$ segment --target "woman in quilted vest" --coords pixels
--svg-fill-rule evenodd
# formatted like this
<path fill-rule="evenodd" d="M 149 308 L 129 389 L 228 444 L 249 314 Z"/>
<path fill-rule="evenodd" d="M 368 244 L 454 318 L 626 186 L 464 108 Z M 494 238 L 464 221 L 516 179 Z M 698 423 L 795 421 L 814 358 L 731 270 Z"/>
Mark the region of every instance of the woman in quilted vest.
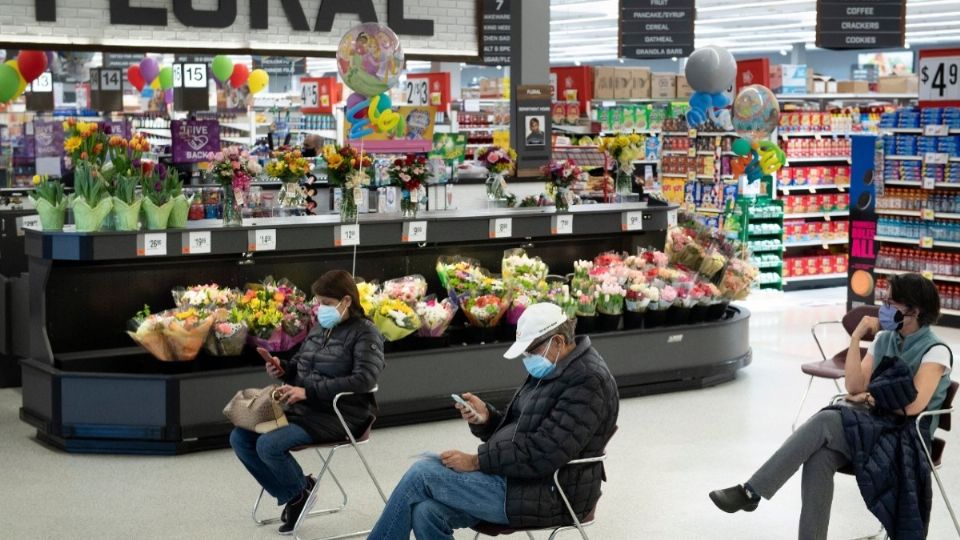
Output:
<path fill-rule="evenodd" d="M 851 406 L 827 408 L 819 412 L 798 429 L 746 483 L 710 493 L 710 497 L 721 510 L 730 513 L 756 510 L 761 498 L 770 499 L 802 465 L 802 503 L 798 539 L 826 540 L 834 487 L 834 473 L 849 466 L 857 477 L 865 502 L 893 538 L 925 538 L 930 508 L 930 486 L 929 469 L 914 428 L 914 417 L 924 411 L 941 409 L 951 382 L 952 352 L 929 327 L 939 319 L 940 301 L 936 286 L 919 274 L 904 274 L 890 279 L 890 299 L 881 307 L 878 318 L 865 316 L 852 334 L 845 365 L 845 384 Z M 875 336 L 865 356 L 861 359 L 861 340 Z M 897 405 L 888 404 L 900 395 Z"/>
<path fill-rule="evenodd" d="M 342 270 L 334 270 L 326 273 L 313 284 L 312 291 L 320 305 L 316 315 L 318 324 L 313 328 L 296 355 L 288 360 L 272 359 L 279 368 L 267 361 L 266 370 L 270 376 L 286 383 L 279 388 L 289 425 L 261 435 L 238 427 L 231 433 L 230 442 L 238 457 L 256 481 L 282 505 L 286 505 L 282 515 L 281 534 L 291 534 L 315 481 L 305 476 L 297 461 L 290 453 L 291 449 L 315 443 L 346 440 L 346 434 L 332 407 L 333 398 L 344 391 L 357 393 L 341 399 L 338 405 L 354 435 L 358 436 L 364 431 L 376 408 L 375 400 L 369 391 L 376 386 L 378 377 L 384 367 L 383 338 L 375 326 L 363 313 L 356 284 L 351 274 Z"/>

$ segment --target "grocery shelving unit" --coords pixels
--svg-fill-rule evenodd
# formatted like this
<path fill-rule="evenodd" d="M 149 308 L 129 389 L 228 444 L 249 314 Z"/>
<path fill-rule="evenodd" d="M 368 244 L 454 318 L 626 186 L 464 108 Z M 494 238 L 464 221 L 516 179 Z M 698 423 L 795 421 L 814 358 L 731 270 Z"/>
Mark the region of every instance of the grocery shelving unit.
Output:
<path fill-rule="evenodd" d="M 749 249 L 751 263 L 760 270 L 759 288 L 783 290 L 783 260 L 784 246 L 782 242 L 784 212 L 783 211 L 783 201 L 764 196 L 753 199 L 741 198 L 737 202 L 731 219 L 738 219 L 739 240 Z"/>

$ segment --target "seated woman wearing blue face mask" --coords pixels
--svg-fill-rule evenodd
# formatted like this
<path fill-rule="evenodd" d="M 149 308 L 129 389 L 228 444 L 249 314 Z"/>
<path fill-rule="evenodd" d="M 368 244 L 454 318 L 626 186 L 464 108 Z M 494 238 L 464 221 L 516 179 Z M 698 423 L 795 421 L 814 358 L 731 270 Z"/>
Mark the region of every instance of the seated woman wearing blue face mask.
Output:
<path fill-rule="evenodd" d="M 802 505 L 798 538 L 803 539 L 827 539 L 835 472 L 850 465 L 857 478 L 864 500 L 892 538 L 924 538 L 930 511 L 930 475 L 912 418 L 924 411 L 941 409 L 951 382 L 952 352 L 929 327 L 939 319 L 940 301 L 935 284 L 918 274 L 904 274 L 890 279 L 890 299 L 880 308 L 879 317 L 864 317 L 853 333 L 845 365 L 845 383 L 848 401 L 858 405 L 854 407 L 829 407 L 815 415 L 796 431 L 770 459 L 744 484 L 710 493 L 710 497 L 720 509 L 730 513 L 755 510 L 761 498 L 770 499 L 802 465 L 803 471 L 801 491 Z M 861 359 L 861 340 L 870 335 L 876 336 L 865 356 Z M 926 434 L 928 443 L 936 425 L 932 423 Z"/>
<path fill-rule="evenodd" d="M 462 396 L 467 405 L 456 405 L 473 433 L 483 441 L 473 454 L 452 449 L 434 457 L 425 457 L 411 467 L 394 490 L 383 513 L 367 540 L 409 540 L 411 532 L 420 540 L 454 539 L 453 530 L 470 527 L 481 521 L 527 527 L 559 525 L 572 522 L 553 484 L 552 473 L 574 459 L 600 456 L 615 429 L 619 406 L 617 386 L 604 361 L 586 337 L 574 338 L 575 320 L 568 320 L 559 306 L 543 303 L 529 306 L 518 320 L 516 341 L 503 357 L 511 359 L 522 357 L 528 376 L 507 408 L 502 412 L 468 392 Z M 560 482 L 581 519 L 592 510 L 599 497 L 604 465 L 597 463 L 561 473 Z"/>
<path fill-rule="evenodd" d="M 295 356 L 287 361 L 274 358 L 281 366 L 279 370 L 268 362 L 266 368 L 269 375 L 285 383 L 279 390 L 289 425 L 261 435 L 238 427 L 231 433 L 230 442 L 240 460 L 259 483 L 285 507 L 280 532 L 287 535 L 292 531 L 314 484 L 313 478 L 305 477 L 300 466 L 290 453 L 290 449 L 318 442 L 344 440 L 345 435 L 331 405 L 336 393 L 353 392 L 358 394 L 342 398 L 338 405 L 354 435 L 358 437 L 377 407 L 372 394 L 366 393 L 376 385 L 378 377 L 384 367 L 383 338 L 373 323 L 364 316 L 354 278 L 344 270 L 333 270 L 320 277 L 311 288 L 320 305 L 316 312 L 317 322 Z"/>

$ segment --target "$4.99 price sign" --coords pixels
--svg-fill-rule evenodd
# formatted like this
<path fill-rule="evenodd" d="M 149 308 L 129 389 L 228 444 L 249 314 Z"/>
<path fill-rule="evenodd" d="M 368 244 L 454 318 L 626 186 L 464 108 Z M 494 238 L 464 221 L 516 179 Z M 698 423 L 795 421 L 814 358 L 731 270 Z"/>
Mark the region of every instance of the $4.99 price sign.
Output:
<path fill-rule="evenodd" d="M 960 49 L 920 50 L 919 75 L 920 80 L 919 95 L 921 107 L 931 107 L 960 106 Z"/>

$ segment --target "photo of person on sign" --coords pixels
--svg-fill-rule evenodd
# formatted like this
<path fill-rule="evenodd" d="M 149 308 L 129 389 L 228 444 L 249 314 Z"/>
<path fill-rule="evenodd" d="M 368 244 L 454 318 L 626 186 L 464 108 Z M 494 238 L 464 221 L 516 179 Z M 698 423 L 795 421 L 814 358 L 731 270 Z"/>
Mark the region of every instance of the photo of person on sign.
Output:
<path fill-rule="evenodd" d="M 534 116 L 529 118 L 529 119 L 526 131 L 526 146 L 545 146 L 545 135 L 541 128 L 544 123 L 545 117 L 543 116 Z"/>

